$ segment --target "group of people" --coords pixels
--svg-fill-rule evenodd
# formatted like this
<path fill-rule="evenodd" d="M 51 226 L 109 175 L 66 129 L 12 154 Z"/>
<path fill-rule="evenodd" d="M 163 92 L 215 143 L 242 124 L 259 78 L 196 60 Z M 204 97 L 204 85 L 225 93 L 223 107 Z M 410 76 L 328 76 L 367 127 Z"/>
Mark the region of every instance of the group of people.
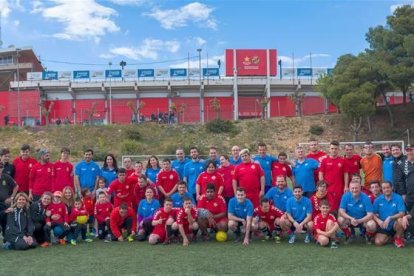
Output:
<path fill-rule="evenodd" d="M 105 241 L 147 241 L 151 244 L 176 242 L 181 241 L 185 246 L 198 239 L 208 242 L 213 234 L 227 237 L 228 231 L 233 232 L 234 239 L 248 245 L 255 235 L 263 240 L 275 240 L 278 244 L 286 235 L 290 244 L 296 243 L 296 237 L 304 233 L 304 243 L 310 243 L 313 239 L 320 245 L 336 248 L 343 235 L 345 244 L 351 243 L 360 234 L 369 244 L 384 245 L 391 239 L 397 247 L 404 247 L 406 239 L 413 233 L 414 221 L 413 209 L 414 201 L 414 146 L 408 145 L 404 156 L 400 145 L 384 145 L 378 154 L 371 142 L 364 143 L 362 156 L 356 154 L 352 144 L 344 145 L 344 156 L 339 155 L 340 145 L 336 140 L 331 142 L 327 153 L 319 149 L 318 141 L 311 139 L 307 155 L 303 146 L 296 146 L 295 157 L 289 160 L 286 152 L 280 152 L 277 157 L 268 154 L 266 144 L 259 142 L 255 156 L 248 150 L 233 146 L 230 155 L 219 154 L 216 147 L 210 147 L 207 160 L 200 159 L 198 147 L 191 147 L 187 158 L 183 148 L 176 149 L 176 160 L 164 159 L 160 162 L 156 156 L 151 156 L 146 163 L 124 158 L 122 167 L 118 167 L 116 157 L 110 153 L 105 157 L 102 168 L 93 161 L 93 149 L 84 150 L 84 158 L 75 167 L 70 161 L 70 149 L 62 148 L 60 159 L 54 163 L 50 162 L 50 152 L 46 149 L 39 149 L 39 159 L 31 158 L 29 145 L 23 145 L 17 158 L 10 162 L 10 152 L 6 149 L 0 150 L 0 223 L 4 239 L 3 248 L 19 250 L 54 244 L 69 244 L 76 245 L 79 241 L 90 242 L 97 238 Z"/>

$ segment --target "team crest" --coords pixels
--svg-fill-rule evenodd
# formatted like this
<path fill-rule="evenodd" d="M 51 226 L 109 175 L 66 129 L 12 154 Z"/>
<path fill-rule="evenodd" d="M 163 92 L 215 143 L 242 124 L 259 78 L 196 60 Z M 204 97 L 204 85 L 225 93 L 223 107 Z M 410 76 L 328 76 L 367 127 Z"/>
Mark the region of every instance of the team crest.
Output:
<path fill-rule="evenodd" d="M 284 171 L 286 171 L 286 168 L 284 167 L 281 169 Z"/>
<path fill-rule="evenodd" d="M 30 163 L 29 166 L 29 168 L 32 168 L 33 164 Z"/>
<path fill-rule="evenodd" d="M 51 171 L 51 169 L 49 167 L 48 170 L 49 174 Z"/>
<path fill-rule="evenodd" d="M 338 163 L 338 167 L 342 167 L 342 163 Z"/>
<path fill-rule="evenodd" d="M 67 166 L 66 171 L 69 172 L 69 167 L 68 168 Z"/>
<path fill-rule="evenodd" d="M 129 185 L 126 185 L 126 189 L 129 189 Z"/>
<path fill-rule="evenodd" d="M 354 164 L 356 167 L 358 164 L 358 162 L 355 161 Z"/>
<path fill-rule="evenodd" d="M 219 205 L 216 203 L 213 204 L 215 208 L 216 207 Z"/>
<path fill-rule="evenodd" d="M 216 178 L 216 176 L 212 176 L 212 180 L 215 180 Z"/>
<path fill-rule="evenodd" d="M 171 174 L 170 173 L 169 179 L 173 180 L 171 179 L 173 179 L 173 175 Z"/>
<path fill-rule="evenodd" d="M 251 168 L 254 169 L 256 168 L 255 165 L 252 165 Z"/>

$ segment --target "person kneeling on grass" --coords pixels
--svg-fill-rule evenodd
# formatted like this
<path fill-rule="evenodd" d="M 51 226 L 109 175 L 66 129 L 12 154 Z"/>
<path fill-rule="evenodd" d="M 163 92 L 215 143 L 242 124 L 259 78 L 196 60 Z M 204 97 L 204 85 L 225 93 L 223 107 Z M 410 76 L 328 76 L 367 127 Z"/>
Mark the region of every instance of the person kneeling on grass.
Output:
<path fill-rule="evenodd" d="M 73 207 L 69 216 L 70 231 L 68 234 L 68 242 L 69 240 L 72 245 L 77 245 L 77 239 L 79 235 L 80 234 L 81 234 L 82 240 L 86 242 L 90 242 L 94 241 L 86 236 L 87 227 L 86 225 L 89 219 L 89 215 L 85 208 L 81 199 L 80 198 L 76 198 L 74 202 L 74 207 Z"/>
<path fill-rule="evenodd" d="M 110 225 L 111 237 L 112 241 L 121 241 L 127 240 L 130 242 L 134 241 L 135 230 L 137 226 L 137 222 L 136 217 L 134 210 L 130 207 L 128 207 L 127 203 L 121 203 L 120 206 L 113 209 L 110 216 Z"/>
<path fill-rule="evenodd" d="M 189 239 L 195 240 L 198 232 L 199 226 L 196 221 L 197 221 L 197 209 L 193 206 L 191 198 L 184 198 L 183 202 L 183 206 L 178 213 L 176 222 L 173 223 L 172 227 L 173 231 L 178 229 L 181 236 L 183 240 L 183 246 L 189 246 Z"/>
<path fill-rule="evenodd" d="M 404 247 L 403 234 L 404 234 L 403 219 L 406 209 L 403 199 L 401 196 L 393 192 L 391 182 L 383 182 L 381 186 L 383 194 L 376 198 L 374 202 L 374 219 L 378 225 L 377 232 L 375 236 L 375 245 L 385 245 L 388 241 L 390 236 L 394 238 L 394 245 L 399 248 Z"/>
<path fill-rule="evenodd" d="M 286 212 L 288 219 L 290 223 L 290 228 L 291 232 L 289 236 L 289 243 L 291 244 L 295 243 L 295 233 L 300 234 L 304 229 L 306 232 L 304 243 L 310 243 L 311 239 L 311 233 L 313 232 L 312 211 L 312 206 L 310 200 L 306 197 L 302 197 L 303 191 L 301 186 L 295 186 L 293 190 L 294 197 L 288 199 L 286 206 Z"/>
<path fill-rule="evenodd" d="M 65 238 L 68 233 L 70 229 L 68 222 L 68 213 L 66 205 L 62 202 L 62 198 L 63 194 L 59 191 L 55 191 L 53 195 L 53 199 L 52 203 L 47 206 L 47 211 L 50 215 L 46 219 L 46 227 L 45 231 L 48 238 L 47 242 L 50 242 L 50 231 L 52 230 L 55 239 L 58 239 L 61 246 L 66 244 Z M 51 243 L 58 243 L 55 240 Z"/>
<path fill-rule="evenodd" d="M 171 198 L 168 197 L 164 199 L 164 207 L 160 209 L 156 212 L 152 221 L 154 228 L 148 239 L 150 245 L 154 245 L 158 243 L 164 242 L 164 244 L 170 244 L 170 239 L 174 232 L 172 229 L 172 225 L 176 216 L 176 210 L 171 206 L 173 206 Z"/>
<path fill-rule="evenodd" d="M 113 209 L 113 205 L 109 202 L 108 197 L 106 192 L 103 191 L 98 194 L 97 201 L 94 208 L 95 225 L 97 225 L 97 227 L 96 231 L 98 234 L 98 238 L 101 240 L 105 239 L 110 240 L 111 238 L 109 232 L 110 234 L 110 216 Z"/>
<path fill-rule="evenodd" d="M 37 247 L 37 243 L 33 237 L 34 225 L 31 219 L 29 209 L 29 200 L 28 196 L 24 193 L 18 193 L 15 198 L 15 200 L 7 214 L 7 225 L 6 227 L 3 248 L 6 249 L 24 250 Z"/>
<path fill-rule="evenodd" d="M 160 204 L 158 200 L 154 198 L 154 192 L 152 187 L 147 187 L 145 193 L 146 198 L 140 201 L 137 214 L 138 218 L 138 232 L 137 241 L 145 241 L 152 231 L 153 229 L 152 221 L 155 214 L 158 210 L 160 208 Z"/>
<path fill-rule="evenodd" d="M 253 204 L 250 200 L 246 198 L 246 193 L 243 187 L 238 187 L 236 191 L 236 197 L 232 198 L 229 203 L 228 212 L 228 226 L 230 230 L 234 232 L 235 236 L 235 242 L 240 241 L 242 232 L 246 233 L 243 240 L 243 245 L 249 245 L 251 231 L 252 219 L 254 211 Z"/>
<path fill-rule="evenodd" d="M 338 232 L 339 227 L 338 223 L 333 215 L 329 213 L 330 209 L 330 204 L 328 200 L 322 200 L 319 205 L 320 209 L 320 213 L 315 217 L 313 221 L 314 225 L 314 236 L 317 243 L 322 246 L 327 246 L 331 240 L 331 248 L 336 250 L 337 246 L 335 240 L 337 230 Z"/>

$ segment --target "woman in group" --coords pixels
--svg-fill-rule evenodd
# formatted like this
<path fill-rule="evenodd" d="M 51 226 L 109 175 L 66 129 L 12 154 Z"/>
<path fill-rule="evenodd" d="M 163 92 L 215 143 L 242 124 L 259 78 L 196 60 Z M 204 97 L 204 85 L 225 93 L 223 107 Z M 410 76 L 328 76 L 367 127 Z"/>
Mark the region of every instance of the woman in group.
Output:
<path fill-rule="evenodd" d="M 112 154 L 107 154 L 104 160 L 103 166 L 101 169 L 101 175 L 104 179 L 105 177 L 105 182 L 107 186 L 108 187 L 117 177 L 118 168 L 116 159 L 114 155 Z"/>
<path fill-rule="evenodd" d="M 154 192 L 152 187 L 146 187 L 145 192 L 145 199 L 141 200 L 139 204 L 138 211 L 138 241 L 145 241 L 151 233 L 153 229 L 152 223 L 153 217 L 156 211 L 160 208 L 160 204 L 158 200 L 154 198 Z"/>
<path fill-rule="evenodd" d="M 159 172 L 160 172 L 160 168 L 159 161 L 157 157 L 153 155 L 153 156 L 150 157 L 147 163 L 145 174 L 145 175 L 152 183 L 156 183 L 156 179 Z"/>
<path fill-rule="evenodd" d="M 224 181 L 223 177 L 216 169 L 216 163 L 211 160 L 206 163 L 205 167 L 205 171 L 201 173 L 198 177 L 196 181 L 196 196 L 198 201 L 200 197 L 200 196 L 205 194 L 206 190 L 207 184 L 212 183 L 213 183 L 217 192 L 218 195 L 221 195 L 224 189 Z"/>
<path fill-rule="evenodd" d="M 63 196 L 62 200 L 65 205 L 66 205 L 67 211 L 70 216 L 71 212 L 71 211 L 74 205 L 74 193 L 73 189 L 69 186 L 65 186 L 67 187 L 64 187 L 62 192 Z"/>
<path fill-rule="evenodd" d="M 33 202 L 30 206 L 30 213 L 34 226 L 34 231 L 33 235 L 36 241 L 41 247 L 45 247 L 49 246 L 48 240 L 50 240 L 49 234 L 50 232 L 46 225 L 46 217 L 51 214 L 46 210 L 52 200 L 52 193 L 48 192 L 44 192 L 39 201 Z"/>
<path fill-rule="evenodd" d="M 25 250 L 31 248 L 35 248 L 37 244 L 33 236 L 34 229 L 34 225 L 30 216 L 29 204 L 29 200 L 28 196 L 24 193 L 18 193 L 16 196 L 12 206 L 12 210 L 7 213 L 7 225 L 4 239 L 5 241 L 3 247 L 6 249 Z"/>

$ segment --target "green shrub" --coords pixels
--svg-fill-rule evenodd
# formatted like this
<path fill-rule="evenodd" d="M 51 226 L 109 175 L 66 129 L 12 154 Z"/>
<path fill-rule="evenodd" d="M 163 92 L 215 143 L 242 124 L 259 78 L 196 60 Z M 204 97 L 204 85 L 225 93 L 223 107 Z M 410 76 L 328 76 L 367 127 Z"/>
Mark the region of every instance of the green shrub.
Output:
<path fill-rule="evenodd" d="M 126 138 L 130 140 L 140 141 L 142 137 L 141 134 L 138 130 L 139 129 L 129 129 L 127 130 L 126 131 Z"/>
<path fill-rule="evenodd" d="M 314 135 L 318 135 L 318 136 L 322 134 L 324 132 L 324 128 L 322 126 L 318 125 L 311 125 L 309 131 L 310 133 Z"/>
<path fill-rule="evenodd" d="M 207 130 L 212 133 L 226 133 L 237 134 L 239 131 L 232 121 L 223 120 L 219 119 L 217 119 L 207 123 L 206 126 Z"/>
<path fill-rule="evenodd" d="M 132 155 L 141 154 L 144 150 L 144 146 L 140 143 L 134 140 L 132 140 L 126 139 L 128 140 L 124 140 L 121 144 L 121 153 L 124 155 Z"/>

